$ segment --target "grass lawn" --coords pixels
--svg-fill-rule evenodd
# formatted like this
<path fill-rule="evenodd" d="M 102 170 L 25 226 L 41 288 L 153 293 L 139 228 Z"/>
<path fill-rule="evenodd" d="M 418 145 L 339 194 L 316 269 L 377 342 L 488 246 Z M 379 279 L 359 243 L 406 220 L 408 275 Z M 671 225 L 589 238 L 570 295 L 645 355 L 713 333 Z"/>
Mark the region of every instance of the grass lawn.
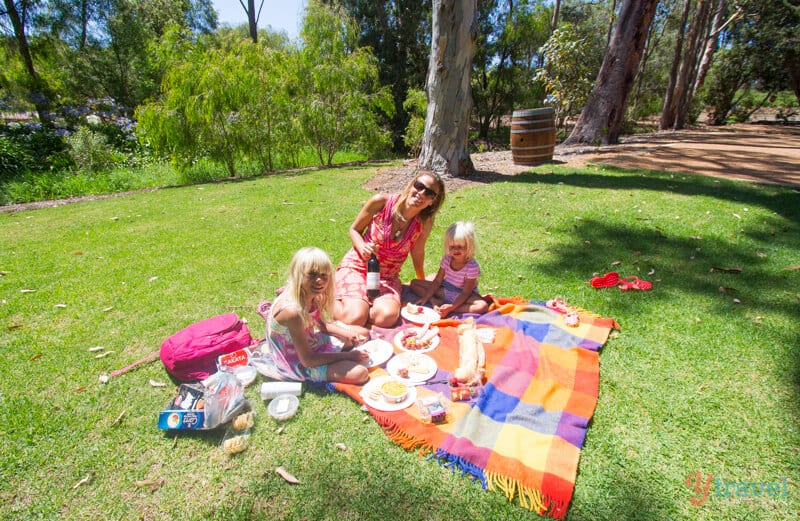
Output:
<path fill-rule="evenodd" d="M 372 419 L 346 396 L 306 389 L 298 415 L 279 434 L 253 384 L 246 391 L 258 415 L 247 451 L 231 458 L 220 451 L 221 432 L 170 435 L 156 429 L 157 416 L 175 390 L 159 361 L 100 384 L 97 377 L 155 352 L 163 339 L 189 323 L 232 310 L 247 318 L 254 336 L 263 336 L 263 323 L 255 307 L 282 285 L 290 257 L 300 246 L 319 245 L 337 262 L 350 245 L 346 230 L 369 194 L 360 185 L 375 172 L 366 167 L 308 172 L 171 189 L 0 216 L 0 436 L 4 440 L 0 461 L 0 519 L 146 519 L 150 520 L 327 519 L 534 519 L 538 517 L 497 493 L 392 444 Z M 437 269 L 444 229 L 454 220 L 469 219 L 477 225 L 482 291 L 543 301 L 561 294 L 569 303 L 618 320 L 622 328 L 601 351 L 600 399 L 584 446 L 568 520 L 725 520 L 794 518 L 800 509 L 797 478 L 800 473 L 800 327 L 800 270 L 790 268 L 800 265 L 800 194 L 792 189 L 657 172 L 542 166 L 509 180 L 450 193 L 427 246 L 427 271 Z M 586 284 L 593 274 L 612 270 L 653 281 L 652 292 L 593 289 Z M 303 482 L 289 486 L 273 470 L 282 465 Z M 710 485 L 705 503 L 693 488 L 697 475 Z M 96 359 L 95 345 L 111 353 Z M 147 480 L 164 483 L 155 487 L 136 485 Z M 412 274 L 410 261 L 404 269 L 406 281 Z M 778 482 L 778 490 L 760 484 Z"/>

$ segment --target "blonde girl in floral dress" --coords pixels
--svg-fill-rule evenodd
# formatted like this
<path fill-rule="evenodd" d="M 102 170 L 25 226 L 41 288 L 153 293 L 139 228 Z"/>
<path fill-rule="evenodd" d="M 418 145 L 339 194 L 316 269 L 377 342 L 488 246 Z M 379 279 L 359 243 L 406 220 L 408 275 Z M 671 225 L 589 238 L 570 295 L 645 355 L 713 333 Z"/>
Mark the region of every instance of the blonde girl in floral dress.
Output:
<path fill-rule="evenodd" d="M 332 381 L 359 384 L 365 383 L 369 377 L 366 365 L 370 355 L 361 351 L 349 349 L 369 338 L 369 331 L 364 328 L 348 327 L 324 320 L 333 307 L 332 264 L 327 254 L 318 248 L 308 247 L 298 251 L 292 259 L 287 283 L 272 305 L 267 318 L 267 338 L 261 348 L 274 365 L 275 377 L 284 380 Z"/>
<path fill-rule="evenodd" d="M 433 225 L 434 217 L 443 204 L 445 197 L 445 186 L 440 176 L 432 171 L 420 171 L 400 194 L 377 194 L 367 201 L 355 219 L 349 231 L 353 246 L 340 262 L 335 275 L 335 296 L 334 317 L 345 324 L 363 326 L 370 324 L 386 328 L 393 327 L 400 316 L 402 283 L 399 276 L 403 264 L 410 253 L 417 278 L 424 278 L 424 261 L 425 245 Z M 372 301 L 367 298 L 366 287 L 366 264 L 374 252 L 380 263 L 380 295 Z"/>

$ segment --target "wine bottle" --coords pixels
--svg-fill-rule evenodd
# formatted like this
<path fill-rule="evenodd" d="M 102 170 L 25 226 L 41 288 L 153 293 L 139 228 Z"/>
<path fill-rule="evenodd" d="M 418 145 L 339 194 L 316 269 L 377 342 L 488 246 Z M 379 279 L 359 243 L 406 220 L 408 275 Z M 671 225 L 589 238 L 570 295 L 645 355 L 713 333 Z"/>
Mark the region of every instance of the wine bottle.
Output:
<path fill-rule="evenodd" d="M 375 254 L 373 253 L 370 258 L 367 265 L 367 274 L 366 281 L 367 295 L 368 299 L 373 300 L 379 296 L 380 292 L 379 288 L 380 280 L 380 264 Z"/>

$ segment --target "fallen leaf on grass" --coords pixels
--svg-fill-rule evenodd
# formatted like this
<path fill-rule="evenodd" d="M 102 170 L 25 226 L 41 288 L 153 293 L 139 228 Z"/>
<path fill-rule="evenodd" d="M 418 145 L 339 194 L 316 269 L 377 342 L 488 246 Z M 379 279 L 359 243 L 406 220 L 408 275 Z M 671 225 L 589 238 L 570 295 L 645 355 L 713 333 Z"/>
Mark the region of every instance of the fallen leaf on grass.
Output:
<path fill-rule="evenodd" d="M 158 276 L 153 276 L 148 279 L 148 282 L 153 282 L 157 280 L 158 278 Z"/>
<path fill-rule="evenodd" d="M 342 443 L 336 443 L 336 446 L 339 450 L 346 451 L 347 449 L 346 445 Z"/>
<path fill-rule="evenodd" d="M 73 486 L 73 490 L 89 482 L 91 478 L 91 474 L 87 474 L 85 477 L 80 480 Z"/>
<path fill-rule="evenodd" d="M 753 320 L 755 323 L 760 323 L 762 322 L 764 317 L 760 315 L 758 315 L 754 317 Z"/>
<path fill-rule="evenodd" d="M 23 326 L 20 324 L 9 324 L 7 327 L 8 330 L 13 330 L 21 328 Z"/>
<path fill-rule="evenodd" d="M 93 357 L 96 359 L 98 359 L 103 358 L 113 353 L 115 351 L 107 351 L 105 352 L 99 353 Z"/>
<path fill-rule="evenodd" d="M 83 386 L 81 386 L 74 389 L 73 390 L 74 393 L 78 393 L 86 391 L 89 388 L 85 385 Z"/>
<path fill-rule="evenodd" d="M 719 271 L 727 273 L 741 273 L 743 268 L 739 267 L 712 267 L 709 272 Z"/>
<path fill-rule="evenodd" d="M 126 415 L 127 411 L 123 411 L 111 424 L 110 426 L 113 427 L 117 426 L 121 421 L 125 415 Z"/>
<path fill-rule="evenodd" d="M 153 387 L 165 387 L 166 385 L 165 383 L 150 379 L 149 381 L 149 385 Z"/>
<path fill-rule="evenodd" d="M 43 355 L 42 353 L 38 353 L 34 355 L 30 358 L 30 361 L 33 361 L 38 359 L 42 357 Z"/>
<path fill-rule="evenodd" d="M 720 286 L 719 288 L 719 292 L 724 293 L 734 293 L 738 290 L 736 288 Z"/>
<path fill-rule="evenodd" d="M 164 485 L 165 481 L 163 478 L 156 480 L 146 480 L 134 481 L 133 484 L 138 487 L 150 487 L 149 493 L 152 493 L 159 489 L 160 487 Z"/>
<path fill-rule="evenodd" d="M 739 299 L 735 298 L 731 301 L 735 304 L 739 304 L 742 302 Z"/>
<path fill-rule="evenodd" d="M 107 307 L 102 310 L 104 312 L 108 312 L 114 309 L 113 306 L 109 306 L 111 307 Z"/>
<path fill-rule="evenodd" d="M 10 274 L 10 272 L 6 271 L 0 271 L 0 277 L 2 276 L 6 276 Z"/>
<path fill-rule="evenodd" d="M 794 266 L 790 267 L 784 268 L 784 270 L 800 270 L 800 266 Z"/>
<path fill-rule="evenodd" d="M 611 264 L 611 266 L 617 266 L 621 264 L 621 261 L 613 261 Z"/>
<path fill-rule="evenodd" d="M 103 350 L 105 348 L 102 346 L 95 346 L 88 349 L 89 352 L 95 352 Z"/>
<path fill-rule="evenodd" d="M 58 303 L 60 304 L 55 304 L 54 307 L 58 308 L 62 308 L 62 309 L 67 307 L 67 305 L 62 303 Z"/>
<path fill-rule="evenodd" d="M 276 430 L 276 434 L 281 434 L 284 430 L 285 426 L 283 425 L 282 425 L 277 429 Z"/>
<path fill-rule="evenodd" d="M 287 471 L 281 466 L 280 466 L 275 469 L 276 473 L 282 477 L 286 482 L 294 484 L 298 484 L 301 482 L 297 478 Z"/>
<path fill-rule="evenodd" d="M 37 291 L 34 289 L 25 288 L 20 290 L 21 293 L 31 293 Z"/>
<path fill-rule="evenodd" d="M 699 317 L 695 317 L 695 321 L 697 324 L 702 323 L 702 321 Z"/>

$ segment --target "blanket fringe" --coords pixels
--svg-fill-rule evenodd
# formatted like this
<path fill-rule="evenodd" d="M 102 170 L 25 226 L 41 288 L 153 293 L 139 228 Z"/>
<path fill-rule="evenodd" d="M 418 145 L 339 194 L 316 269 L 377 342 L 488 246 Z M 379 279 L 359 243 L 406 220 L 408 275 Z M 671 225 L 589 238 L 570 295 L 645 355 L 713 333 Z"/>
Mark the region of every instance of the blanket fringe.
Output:
<path fill-rule="evenodd" d="M 450 468 L 452 472 L 461 471 L 462 476 L 470 476 L 473 481 L 476 480 L 480 481 L 482 488 L 486 489 L 487 485 L 483 470 L 478 466 L 473 464 L 465 459 L 454 455 L 446 451 L 437 449 L 435 453 L 428 457 L 431 459 L 436 459 L 440 465 L 446 468 Z"/>
<path fill-rule="evenodd" d="M 384 416 L 377 415 L 373 415 L 374 418 L 384 431 L 384 433 L 392 442 L 409 451 L 419 449 L 420 456 L 424 456 L 433 451 L 433 446 L 428 442 L 423 439 L 416 437 L 405 431 L 396 424 Z"/>
<path fill-rule="evenodd" d="M 548 497 L 540 491 L 529 487 L 525 487 L 517 480 L 491 472 L 486 472 L 486 480 L 489 490 L 494 490 L 502 492 L 509 500 L 513 500 L 517 496 L 520 506 L 541 515 L 548 515 L 556 519 L 563 519 L 566 514 L 566 504 Z"/>

